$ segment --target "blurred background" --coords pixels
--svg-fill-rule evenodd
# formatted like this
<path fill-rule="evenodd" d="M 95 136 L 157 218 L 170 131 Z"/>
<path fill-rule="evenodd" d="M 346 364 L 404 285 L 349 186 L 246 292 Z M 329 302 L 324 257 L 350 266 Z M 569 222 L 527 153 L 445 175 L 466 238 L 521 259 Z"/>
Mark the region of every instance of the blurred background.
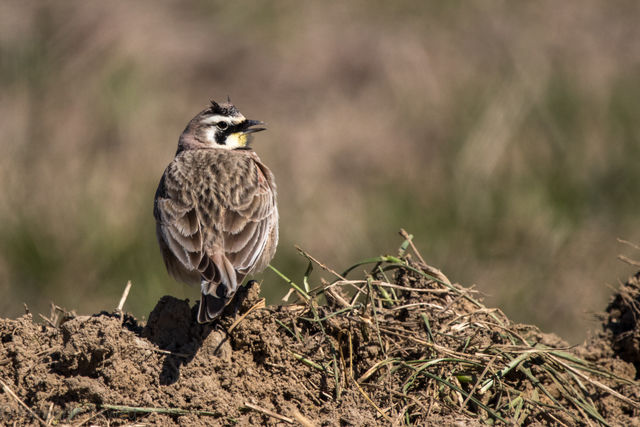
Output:
<path fill-rule="evenodd" d="M 454 280 L 485 293 L 487 305 L 500 307 L 515 321 L 535 323 L 576 343 L 597 327 L 593 314 L 603 309 L 616 285 L 634 270 L 616 259 L 618 253 L 639 256 L 615 238 L 640 242 L 640 2 L 620 1 L 614 6 L 598 1 L 494 2 L 431 1 L 273 2 L 170 1 L 42 2 L 20 0 L 0 2 L 0 300 L 0 316 L 19 316 L 25 302 L 33 312 L 48 313 L 50 301 L 85 314 L 115 308 L 127 280 L 134 283 L 125 307 L 143 319 L 164 293 L 197 301 L 198 291 L 173 281 L 165 271 L 156 242 L 152 204 L 157 182 L 174 154 L 178 137 L 188 121 L 212 99 L 231 99 L 248 118 L 265 120 L 270 130 L 255 137 L 254 148 L 275 174 L 279 185 L 281 243 L 273 265 L 294 279 L 300 279 L 307 265 L 292 246 L 297 244 L 339 271 L 366 257 L 395 252 L 402 240 L 397 233 L 402 226 L 412 234 L 425 259 Z M 287 286 L 271 271 L 261 275 L 269 302 L 278 303 Z"/>

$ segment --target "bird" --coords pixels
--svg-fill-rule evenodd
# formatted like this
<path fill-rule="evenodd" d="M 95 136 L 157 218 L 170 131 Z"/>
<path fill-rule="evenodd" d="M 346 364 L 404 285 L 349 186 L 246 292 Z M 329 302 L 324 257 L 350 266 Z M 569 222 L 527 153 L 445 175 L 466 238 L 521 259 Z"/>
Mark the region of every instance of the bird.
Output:
<path fill-rule="evenodd" d="M 278 241 L 278 210 L 276 201 L 277 193 L 274 175 L 253 150 L 251 144 L 255 132 L 266 130 L 264 122 L 246 119 L 229 99 L 224 104 L 211 101 L 208 107 L 191 119 L 179 138 L 176 154 L 163 173 L 154 198 L 154 213 L 157 237 L 166 269 L 175 280 L 195 285 L 200 284 L 201 296 L 197 319 L 199 323 L 208 323 L 218 318 L 235 295 L 245 276 L 262 271 L 274 257 Z"/>

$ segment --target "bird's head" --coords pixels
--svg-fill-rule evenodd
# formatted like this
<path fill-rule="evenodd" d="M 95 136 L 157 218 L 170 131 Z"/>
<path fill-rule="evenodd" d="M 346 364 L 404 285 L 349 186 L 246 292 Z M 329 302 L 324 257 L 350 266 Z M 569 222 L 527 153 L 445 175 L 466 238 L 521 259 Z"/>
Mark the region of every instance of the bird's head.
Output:
<path fill-rule="evenodd" d="M 251 134 L 266 129 L 261 121 L 246 119 L 231 102 L 219 104 L 211 100 L 210 106 L 194 117 L 189 123 L 180 137 L 178 148 L 178 152 L 186 149 L 209 148 L 214 148 L 231 150 L 238 149 L 250 149 Z"/>

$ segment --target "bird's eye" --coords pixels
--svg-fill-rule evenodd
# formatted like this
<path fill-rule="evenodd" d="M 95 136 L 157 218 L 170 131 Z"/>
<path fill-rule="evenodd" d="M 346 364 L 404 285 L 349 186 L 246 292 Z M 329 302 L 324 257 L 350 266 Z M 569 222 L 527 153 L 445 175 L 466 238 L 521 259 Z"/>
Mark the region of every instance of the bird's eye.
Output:
<path fill-rule="evenodd" d="M 226 130 L 228 127 L 228 123 L 226 122 L 220 122 L 216 125 L 218 129 L 222 130 Z"/>

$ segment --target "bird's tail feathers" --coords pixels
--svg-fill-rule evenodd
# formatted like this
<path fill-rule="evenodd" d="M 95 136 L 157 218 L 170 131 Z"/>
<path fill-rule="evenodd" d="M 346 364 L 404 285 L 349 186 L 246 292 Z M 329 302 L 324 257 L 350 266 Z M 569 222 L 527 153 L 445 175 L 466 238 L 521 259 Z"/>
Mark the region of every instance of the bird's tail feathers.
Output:
<path fill-rule="evenodd" d="M 211 262 L 215 266 L 216 272 L 214 282 L 203 278 L 201 284 L 201 297 L 198 316 L 198 323 L 206 323 L 215 320 L 229 303 L 237 291 L 238 285 L 238 281 L 243 279 L 236 272 L 229 260 L 223 254 L 215 254 L 211 256 Z"/>
<path fill-rule="evenodd" d="M 224 296 L 220 297 L 202 293 L 199 307 L 198 318 L 198 323 L 207 323 L 213 321 L 221 314 L 232 298 Z"/>

